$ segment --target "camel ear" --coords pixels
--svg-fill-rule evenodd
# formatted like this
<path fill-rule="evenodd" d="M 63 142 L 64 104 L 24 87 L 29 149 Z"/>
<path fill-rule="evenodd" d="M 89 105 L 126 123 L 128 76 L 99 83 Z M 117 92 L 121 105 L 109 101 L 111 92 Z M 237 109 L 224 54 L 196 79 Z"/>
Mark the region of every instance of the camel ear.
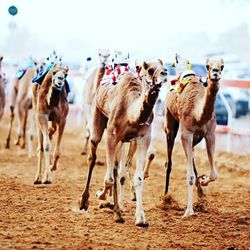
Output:
<path fill-rule="evenodd" d="M 220 59 L 222 65 L 221 68 L 221 72 L 224 68 L 224 60 L 222 59 Z"/>
<path fill-rule="evenodd" d="M 67 65 L 65 69 L 65 70 L 67 74 L 69 69 Z"/>
<path fill-rule="evenodd" d="M 158 59 L 158 62 L 162 65 L 163 65 L 163 61 L 160 59 Z"/>
<path fill-rule="evenodd" d="M 206 69 L 209 70 L 209 58 L 207 58 L 206 61 Z"/>
<path fill-rule="evenodd" d="M 149 65 L 149 64 L 144 61 L 143 62 L 143 67 L 146 71 L 148 69 Z"/>

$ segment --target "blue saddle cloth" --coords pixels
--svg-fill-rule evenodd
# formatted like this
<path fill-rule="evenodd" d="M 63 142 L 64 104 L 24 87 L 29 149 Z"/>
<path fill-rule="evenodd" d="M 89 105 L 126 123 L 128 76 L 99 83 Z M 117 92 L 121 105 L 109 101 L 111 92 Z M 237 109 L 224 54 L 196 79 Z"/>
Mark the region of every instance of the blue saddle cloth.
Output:
<path fill-rule="evenodd" d="M 54 66 L 54 64 L 50 64 L 48 67 L 38 73 L 32 80 L 33 83 L 36 83 L 41 84 L 43 81 L 46 75 Z M 68 83 L 66 79 L 65 81 L 65 86 L 67 94 L 68 93 L 70 92 L 70 88 Z"/>
<path fill-rule="evenodd" d="M 22 79 L 22 78 L 24 75 L 26 71 L 27 70 L 18 70 L 16 74 L 16 76 L 18 79 L 18 80 Z"/>

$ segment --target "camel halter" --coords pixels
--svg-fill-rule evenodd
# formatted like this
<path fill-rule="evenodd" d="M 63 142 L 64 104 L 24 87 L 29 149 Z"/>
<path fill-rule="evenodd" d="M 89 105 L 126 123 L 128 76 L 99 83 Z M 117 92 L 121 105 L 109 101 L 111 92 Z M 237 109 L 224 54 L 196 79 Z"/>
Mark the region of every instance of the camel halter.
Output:
<path fill-rule="evenodd" d="M 158 66 L 154 72 L 152 77 L 152 81 L 147 79 L 148 78 L 144 77 L 146 78 L 145 81 L 148 86 L 151 87 L 155 85 L 161 85 L 162 83 L 162 82 L 155 84 L 155 83 L 157 79 L 156 75 L 160 69 L 160 66 Z"/>

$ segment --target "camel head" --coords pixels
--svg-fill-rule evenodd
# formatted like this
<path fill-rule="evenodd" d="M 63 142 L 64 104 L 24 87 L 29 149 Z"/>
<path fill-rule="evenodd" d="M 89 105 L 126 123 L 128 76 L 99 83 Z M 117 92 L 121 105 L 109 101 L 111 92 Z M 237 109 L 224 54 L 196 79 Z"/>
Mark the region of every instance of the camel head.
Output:
<path fill-rule="evenodd" d="M 168 74 L 167 69 L 168 68 L 164 67 L 163 63 L 159 58 L 158 61 L 149 63 L 144 61 L 142 65 L 143 73 L 143 77 L 148 85 L 152 86 L 153 85 L 157 85 L 161 86 L 162 84 L 167 82 L 167 76 Z"/>
<path fill-rule="evenodd" d="M 110 50 L 108 49 L 99 49 L 98 52 L 99 60 L 101 64 L 105 64 L 105 66 L 108 62 L 108 60 L 110 56 Z"/>
<path fill-rule="evenodd" d="M 3 57 L 0 53 L 0 69 L 1 71 Z"/>
<path fill-rule="evenodd" d="M 68 67 L 65 68 L 57 65 L 55 65 L 54 69 L 53 67 L 52 78 L 52 86 L 58 90 L 60 90 L 60 92 L 65 84 L 66 80 L 66 79 L 68 72 Z"/>
<path fill-rule="evenodd" d="M 218 82 L 221 78 L 222 71 L 224 67 L 224 63 L 223 59 L 207 59 L 206 61 L 207 75 L 208 79 L 209 79 L 215 82 Z"/>

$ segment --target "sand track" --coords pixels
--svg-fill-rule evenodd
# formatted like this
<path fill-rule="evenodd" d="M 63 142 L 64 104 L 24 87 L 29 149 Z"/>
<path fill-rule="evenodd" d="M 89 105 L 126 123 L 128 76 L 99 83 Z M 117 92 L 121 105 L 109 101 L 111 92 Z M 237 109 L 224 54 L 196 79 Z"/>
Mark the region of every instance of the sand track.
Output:
<path fill-rule="evenodd" d="M 86 156 L 81 156 L 82 142 L 79 129 L 72 130 L 68 127 L 63 139 L 63 153 L 58 170 L 53 175 L 53 183 L 49 185 L 33 185 L 37 162 L 36 157 L 28 159 L 26 152 L 18 150 L 12 143 L 10 150 L 4 150 L 4 141 L 7 135 L 7 115 L 0 124 L 0 223 L 0 249 L 132 249 L 250 249 L 250 156 L 239 156 L 222 152 L 216 153 L 216 163 L 219 173 L 219 178 L 207 188 L 207 200 L 203 203 L 198 203 L 196 216 L 186 219 L 182 219 L 186 202 L 186 195 L 187 191 L 185 161 L 183 150 L 179 144 L 175 145 L 173 160 L 173 168 L 170 186 L 170 193 L 181 209 L 175 209 L 161 210 L 155 206 L 164 191 L 164 178 L 165 144 L 158 141 L 153 141 L 157 151 L 157 155 L 150 172 L 150 178 L 144 182 L 144 206 L 149 225 L 148 229 L 138 228 L 134 225 L 135 202 L 130 201 L 129 184 L 126 188 L 126 197 L 124 218 L 127 221 L 123 224 L 116 224 L 113 220 L 112 210 L 106 209 L 99 210 L 99 202 L 95 196 L 95 192 L 102 186 L 106 166 L 96 166 L 93 175 L 91 189 L 90 206 L 88 212 L 78 212 L 77 201 L 81 194 L 87 171 Z M 195 159 L 199 174 L 208 173 L 208 164 L 205 150 L 197 149 L 195 153 Z M 98 151 L 98 160 L 105 161 L 104 142 Z"/>

